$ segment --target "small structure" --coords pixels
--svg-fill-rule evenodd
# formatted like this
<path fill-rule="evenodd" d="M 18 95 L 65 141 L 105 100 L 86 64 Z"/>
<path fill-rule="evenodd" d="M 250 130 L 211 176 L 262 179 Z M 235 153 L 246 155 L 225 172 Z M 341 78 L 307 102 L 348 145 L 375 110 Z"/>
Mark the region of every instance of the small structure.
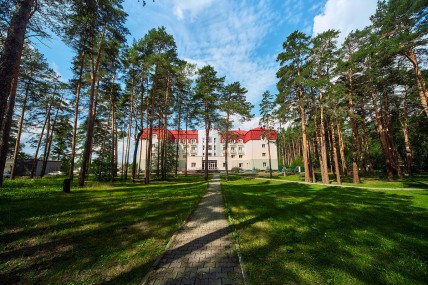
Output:
<path fill-rule="evenodd" d="M 17 161 L 15 176 L 28 176 L 31 174 L 31 170 L 33 165 L 33 160 L 23 160 L 21 159 Z M 46 174 L 61 170 L 62 162 L 57 160 L 48 160 L 47 162 L 45 175 Z M 38 159 L 35 174 L 35 176 L 40 176 L 42 169 L 43 161 Z M 5 168 L 5 172 L 9 172 L 10 174 L 12 167 L 13 163 L 13 159 L 8 159 L 6 162 Z"/>

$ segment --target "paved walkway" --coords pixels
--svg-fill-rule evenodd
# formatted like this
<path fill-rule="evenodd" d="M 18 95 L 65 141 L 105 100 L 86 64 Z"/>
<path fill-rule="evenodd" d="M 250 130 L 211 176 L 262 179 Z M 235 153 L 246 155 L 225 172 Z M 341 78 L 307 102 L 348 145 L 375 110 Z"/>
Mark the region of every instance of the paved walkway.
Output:
<path fill-rule="evenodd" d="M 204 284 L 208 285 L 215 284 L 221 285 L 230 284 L 243 284 L 241 271 L 236 254 L 233 249 L 234 245 L 229 227 L 224 211 L 223 198 L 221 192 L 219 175 L 215 174 L 209 185 L 207 192 L 188 222 L 181 229 L 172 242 L 171 249 L 167 250 L 163 257 L 153 270 L 145 284 L 155 285 L 160 284 L 193 284 L 191 285 Z"/>

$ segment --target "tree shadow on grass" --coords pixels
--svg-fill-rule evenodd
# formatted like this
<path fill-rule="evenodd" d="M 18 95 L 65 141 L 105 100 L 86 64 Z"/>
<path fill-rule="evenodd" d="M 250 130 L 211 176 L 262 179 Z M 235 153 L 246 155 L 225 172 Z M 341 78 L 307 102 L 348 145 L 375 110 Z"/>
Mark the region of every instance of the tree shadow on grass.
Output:
<path fill-rule="evenodd" d="M 325 187 L 313 187 L 306 185 L 289 183 L 285 184 L 270 184 L 246 181 L 224 186 L 226 197 L 232 210 L 234 218 L 239 221 L 245 220 L 247 216 L 264 218 L 242 228 L 238 222 L 237 227 L 241 237 L 243 255 L 252 284 L 276 284 L 293 283 L 300 284 L 327 283 L 350 284 L 354 283 L 375 284 L 426 284 L 428 280 L 428 246 L 426 240 L 428 233 L 428 212 L 426 208 L 415 207 L 413 203 L 414 196 L 351 188 Z"/>
<path fill-rule="evenodd" d="M 177 187 L 173 185 L 149 187 L 121 187 L 105 190 L 79 190 L 70 194 L 56 193 L 33 195 L 29 198 L 0 198 L 1 227 L 0 234 L 1 247 L 0 254 L 0 284 L 32 284 L 97 283 L 115 279 L 115 284 L 135 284 L 139 283 L 172 234 L 186 218 L 203 192 L 203 182 Z"/>

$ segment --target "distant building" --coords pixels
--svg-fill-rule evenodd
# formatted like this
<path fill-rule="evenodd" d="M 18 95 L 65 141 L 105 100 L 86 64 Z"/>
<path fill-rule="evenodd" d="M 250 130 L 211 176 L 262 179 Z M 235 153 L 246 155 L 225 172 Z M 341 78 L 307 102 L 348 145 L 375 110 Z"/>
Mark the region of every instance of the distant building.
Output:
<path fill-rule="evenodd" d="M 30 176 L 32 167 L 33 165 L 33 160 L 17 160 L 16 175 L 17 176 Z M 48 160 L 47 163 L 45 175 L 46 174 L 56 171 L 60 171 L 61 169 L 62 162 L 61 161 L 53 160 Z M 13 159 L 8 159 L 7 158 L 5 167 L 4 172 L 9 172 L 10 174 L 12 167 L 13 163 Z M 43 162 L 43 160 L 38 160 L 37 163 L 36 171 L 35 172 L 35 176 L 40 176 L 42 168 Z"/>
<path fill-rule="evenodd" d="M 229 170 L 235 167 L 241 168 L 243 170 L 269 170 L 269 163 L 268 142 L 264 135 L 267 131 L 260 127 L 246 131 L 238 129 L 230 132 L 233 134 L 230 138 L 228 146 L 228 166 Z M 187 140 L 187 171 L 194 171 L 203 170 L 205 166 L 205 130 L 191 130 L 185 131 L 169 130 L 166 132 L 168 139 L 172 142 L 179 143 L 179 151 L 178 168 L 181 172 L 185 169 L 186 157 L 186 138 Z M 209 170 L 225 170 L 225 159 L 224 155 L 225 147 L 225 138 L 220 135 L 217 130 L 211 130 L 208 139 L 208 166 Z M 276 132 L 272 130 L 269 135 L 270 139 L 269 145 L 270 149 L 272 170 L 278 169 L 278 159 L 276 141 Z M 165 135 L 165 129 L 153 128 L 153 154 L 157 154 L 157 149 L 159 145 L 159 140 L 162 140 Z M 142 137 L 142 142 L 140 166 L 144 170 L 146 159 L 146 149 L 148 145 L 148 130 L 144 130 Z"/>

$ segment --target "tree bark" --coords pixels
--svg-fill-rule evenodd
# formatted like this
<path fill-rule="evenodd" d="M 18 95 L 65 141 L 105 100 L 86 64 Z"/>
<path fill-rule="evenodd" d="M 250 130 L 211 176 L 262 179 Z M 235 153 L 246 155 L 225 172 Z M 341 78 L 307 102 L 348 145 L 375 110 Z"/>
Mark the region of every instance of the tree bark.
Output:
<path fill-rule="evenodd" d="M 50 102 L 46 108 L 46 115 L 42 129 L 41 133 L 39 137 L 38 143 L 36 149 L 35 155 L 33 161 L 32 169 L 30 174 L 30 178 L 34 178 L 36 171 L 37 166 L 38 154 L 41 144 L 43 137 L 44 131 L 46 127 L 46 125 L 48 121 L 48 115 L 50 112 L 51 108 L 51 104 Z"/>
<path fill-rule="evenodd" d="M 399 118 L 402 129 L 403 134 L 405 143 L 406 163 L 409 176 L 413 176 L 412 152 L 408 131 L 408 126 L 407 122 L 408 118 L 407 113 L 407 90 L 405 90 L 403 101 L 403 111 L 401 115 Z"/>
<path fill-rule="evenodd" d="M 83 71 L 85 55 L 85 53 L 83 50 L 81 57 L 81 61 L 80 66 L 79 75 L 76 88 L 75 103 L 74 118 L 73 129 L 72 142 L 70 160 L 69 179 L 73 180 L 74 175 L 75 155 L 76 151 L 77 133 L 78 118 L 79 108 L 80 94 L 82 83 Z"/>
<path fill-rule="evenodd" d="M 83 152 L 81 170 L 80 168 L 78 186 L 83 188 L 87 173 L 89 165 L 92 152 L 92 147 L 94 126 L 96 114 L 95 92 L 96 88 L 96 84 L 98 80 L 98 72 L 101 60 L 101 54 L 103 49 L 103 45 L 105 32 L 106 27 L 104 26 L 101 36 L 96 59 L 92 58 L 91 61 L 91 83 L 89 100 L 89 107 L 88 126 L 86 134 L 86 138 Z"/>
<path fill-rule="evenodd" d="M 0 125 L 1 129 L 0 142 L 0 172 L 3 173 L 4 171 L 9 143 L 11 124 L 15 102 L 16 92 L 24 41 L 26 30 L 30 19 L 37 9 L 37 1 L 33 0 L 20 0 L 16 2 L 16 8 L 11 20 L 4 43 L 0 60 Z M 0 178 L 0 188 L 3 184 L 3 174 Z"/>
<path fill-rule="evenodd" d="M 336 142 L 335 136 L 335 132 L 333 120 L 330 122 L 331 138 L 332 141 L 331 141 L 333 153 L 333 155 L 335 167 L 336 180 L 338 184 L 341 184 L 340 170 L 339 161 L 337 153 Z"/>
<path fill-rule="evenodd" d="M 115 101 L 113 89 L 114 84 L 116 75 L 116 72 L 114 72 L 112 80 L 112 84 L 110 92 L 111 115 L 111 137 L 112 141 L 111 141 L 110 166 L 110 181 L 113 182 L 116 175 L 117 168 L 116 161 L 116 148 L 117 150 L 115 137 L 116 123 L 116 119 L 115 115 L 116 115 Z"/>
<path fill-rule="evenodd" d="M 16 169 L 19 151 L 20 142 L 21 138 L 22 132 L 23 123 L 25 114 L 27 101 L 28 99 L 29 91 L 32 80 L 31 73 L 30 76 L 29 80 L 26 85 L 25 94 L 23 99 L 23 103 L 19 121 L 18 131 L 14 150 L 14 156 L 12 168 L 11 173 L 11 179 L 15 179 L 16 173 Z"/>
<path fill-rule="evenodd" d="M 126 180 L 128 177 L 129 159 L 130 149 L 130 145 L 132 128 L 133 120 L 133 116 L 134 108 L 133 110 L 134 104 L 134 83 L 135 81 L 133 72 L 132 71 L 131 78 L 131 90 L 130 107 L 129 120 L 128 124 L 127 141 L 126 147 L 125 162 L 124 176 Z"/>
<path fill-rule="evenodd" d="M 417 60 L 416 55 L 413 48 L 404 55 L 411 61 L 411 62 L 414 68 L 416 80 L 418 86 L 420 99 L 423 111 L 424 112 L 427 117 L 428 115 L 428 93 L 426 87 L 425 81 L 423 77 Z"/>
<path fill-rule="evenodd" d="M 348 174 L 348 169 L 346 161 L 345 152 L 345 148 L 344 143 L 341 126 L 340 122 L 337 120 L 336 119 L 337 124 L 337 128 L 339 145 L 339 149 L 342 166 L 342 169 L 345 176 L 349 175 Z"/>
<path fill-rule="evenodd" d="M 355 184 L 359 184 L 360 182 L 359 176 L 358 157 L 358 153 L 359 137 L 357 123 L 355 116 L 353 98 L 352 100 L 353 94 L 352 69 L 350 67 L 348 70 L 348 72 L 349 92 L 348 97 L 349 95 L 348 102 L 349 114 L 351 122 L 352 134 L 352 157 L 353 161 L 352 163 L 353 183 Z"/>

